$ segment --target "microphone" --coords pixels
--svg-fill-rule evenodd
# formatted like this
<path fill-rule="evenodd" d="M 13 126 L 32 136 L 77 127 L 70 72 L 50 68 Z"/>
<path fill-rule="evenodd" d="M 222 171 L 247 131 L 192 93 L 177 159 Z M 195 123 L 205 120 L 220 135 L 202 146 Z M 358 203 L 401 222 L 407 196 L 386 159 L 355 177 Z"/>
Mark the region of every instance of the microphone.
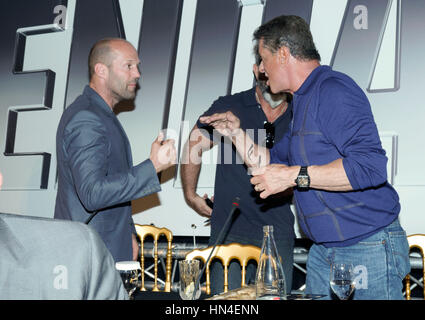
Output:
<path fill-rule="evenodd" d="M 230 222 L 231 222 L 234 212 L 238 209 L 239 205 L 240 198 L 236 196 L 232 202 L 232 206 L 229 215 L 220 232 L 208 257 L 197 279 L 195 283 L 195 292 L 198 285 L 199 287 L 200 280 L 205 270 L 211 259 L 212 255 L 215 250 L 216 246 L 221 242 L 224 235 L 228 228 Z M 193 294 L 192 299 L 193 300 L 194 300 L 195 294 Z"/>
<path fill-rule="evenodd" d="M 90 222 L 94 217 L 95 216 L 96 216 L 99 211 L 97 210 L 93 212 L 88 219 L 83 223 L 87 224 L 91 223 Z"/>

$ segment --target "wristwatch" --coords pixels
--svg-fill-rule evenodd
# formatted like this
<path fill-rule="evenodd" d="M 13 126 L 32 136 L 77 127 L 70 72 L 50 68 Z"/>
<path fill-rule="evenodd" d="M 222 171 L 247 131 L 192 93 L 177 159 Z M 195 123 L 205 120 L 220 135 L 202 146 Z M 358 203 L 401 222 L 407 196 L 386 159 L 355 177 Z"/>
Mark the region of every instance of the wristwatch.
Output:
<path fill-rule="evenodd" d="M 297 188 L 301 190 L 306 190 L 309 188 L 310 184 L 310 178 L 307 171 L 307 166 L 301 166 L 299 173 L 296 179 L 295 180 L 296 185 L 297 183 Z"/>

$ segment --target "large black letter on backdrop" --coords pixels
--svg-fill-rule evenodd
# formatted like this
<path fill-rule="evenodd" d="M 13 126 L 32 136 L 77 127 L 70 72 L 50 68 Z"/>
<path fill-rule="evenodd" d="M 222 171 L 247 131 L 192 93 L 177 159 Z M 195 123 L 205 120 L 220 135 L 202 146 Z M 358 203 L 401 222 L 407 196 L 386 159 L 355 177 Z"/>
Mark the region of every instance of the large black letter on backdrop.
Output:
<path fill-rule="evenodd" d="M 74 101 L 77 96 L 81 94 L 85 86 L 88 82 L 88 58 L 89 52 L 94 43 L 102 38 L 115 37 L 125 37 L 120 32 L 118 15 L 114 9 L 113 1 L 98 0 L 82 1 L 78 0 L 77 3 L 74 21 L 74 27 L 71 56 L 69 70 L 69 78 L 67 92 L 66 107 Z"/>
<path fill-rule="evenodd" d="M 24 70 L 24 61 L 27 36 L 60 31 L 60 28 L 48 26 L 31 31 L 17 33 L 18 29 L 52 24 L 55 18 L 54 9 L 57 5 L 64 5 L 67 1 L 47 0 L 42 1 L 8 0 L 0 2 L 0 20 L 2 24 L 0 31 L 0 36 L 2 40 L 2 47 L 0 53 L 0 126 L 5 134 L 0 140 L 0 147 L 3 151 L 0 155 L 0 166 L 4 179 L 3 190 L 46 189 L 48 184 L 51 155 L 52 150 L 35 150 L 31 149 L 34 144 L 49 138 L 38 132 L 22 132 L 23 128 L 19 126 L 19 115 L 23 112 L 35 112 L 52 109 L 52 104 L 55 73 L 50 70 Z M 43 126 L 43 123 L 35 123 L 34 128 Z"/>
<path fill-rule="evenodd" d="M 266 0 L 263 18 L 264 23 L 278 16 L 283 15 L 296 15 L 301 17 L 308 23 L 310 23 L 312 12 L 313 0 L 300 0 L 296 1 L 288 0 Z"/>

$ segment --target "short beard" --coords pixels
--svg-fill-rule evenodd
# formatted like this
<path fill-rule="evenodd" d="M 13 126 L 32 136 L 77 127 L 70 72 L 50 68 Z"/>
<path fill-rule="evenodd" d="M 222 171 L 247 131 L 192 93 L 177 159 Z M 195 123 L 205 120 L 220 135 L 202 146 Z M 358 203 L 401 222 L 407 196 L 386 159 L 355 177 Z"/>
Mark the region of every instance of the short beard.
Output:
<path fill-rule="evenodd" d="M 112 90 L 111 93 L 114 97 L 117 102 L 120 102 L 124 100 L 132 100 L 135 98 L 136 94 L 135 92 L 131 92 L 121 87 L 119 91 L 115 90 Z"/>
<path fill-rule="evenodd" d="M 118 102 L 125 100 L 131 100 L 135 98 L 136 96 L 136 90 L 132 91 L 129 90 L 128 85 L 131 83 L 125 83 L 116 75 L 112 69 L 109 69 L 111 75 L 109 81 L 109 86 L 111 93 Z M 137 85 L 137 80 L 136 83 Z M 135 82 L 130 82 L 133 83 Z"/>
<path fill-rule="evenodd" d="M 273 109 L 277 108 L 282 102 L 286 100 L 286 93 L 279 93 L 275 94 L 271 93 L 269 88 L 262 80 L 256 82 L 257 86 L 259 87 L 264 99 L 271 107 Z"/>

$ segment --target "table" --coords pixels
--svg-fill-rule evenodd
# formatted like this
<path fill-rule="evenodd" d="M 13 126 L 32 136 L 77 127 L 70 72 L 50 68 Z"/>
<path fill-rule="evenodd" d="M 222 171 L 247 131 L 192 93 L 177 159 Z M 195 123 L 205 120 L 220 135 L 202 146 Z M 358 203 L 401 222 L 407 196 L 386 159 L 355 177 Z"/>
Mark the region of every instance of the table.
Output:
<path fill-rule="evenodd" d="M 136 291 L 133 296 L 134 296 L 134 300 L 182 300 L 180 296 L 178 290 L 176 293 L 175 291 L 167 292 L 159 291 L 161 292 L 146 291 L 142 291 L 136 290 Z M 203 291 L 200 296 L 199 300 L 204 300 L 212 296 L 206 295 Z"/>
<path fill-rule="evenodd" d="M 244 287 L 228 291 L 227 293 L 223 293 L 210 297 L 205 300 L 256 300 L 255 293 L 255 285 L 249 285 Z M 324 295 L 309 295 L 305 294 L 301 291 L 293 291 L 287 295 L 287 300 L 315 300 L 320 299 Z"/>
<path fill-rule="evenodd" d="M 226 293 L 223 293 L 212 296 L 208 296 L 203 292 L 198 300 L 256 300 L 255 295 L 255 285 L 249 285 L 244 287 L 231 290 Z M 137 290 L 134 294 L 134 300 L 182 300 L 178 292 L 163 292 L 141 291 Z M 293 291 L 287 296 L 287 300 L 315 300 L 319 299 L 324 296 L 318 295 L 307 295 L 300 291 Z"/>

